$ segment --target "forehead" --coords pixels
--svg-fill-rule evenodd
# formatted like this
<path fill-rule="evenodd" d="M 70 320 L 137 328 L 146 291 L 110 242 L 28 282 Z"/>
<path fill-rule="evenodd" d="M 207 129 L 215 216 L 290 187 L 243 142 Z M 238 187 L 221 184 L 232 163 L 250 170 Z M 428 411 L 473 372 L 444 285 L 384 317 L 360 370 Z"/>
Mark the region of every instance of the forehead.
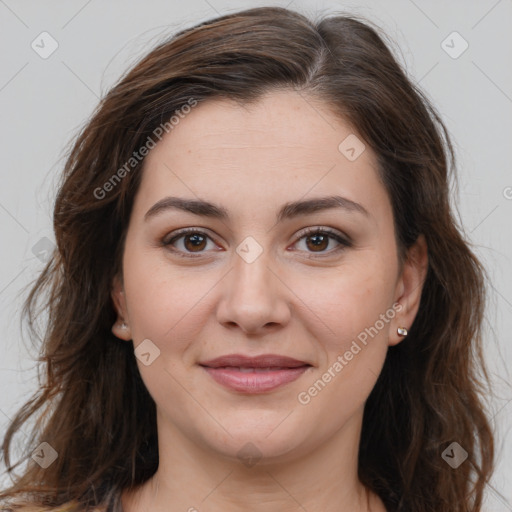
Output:
<path fill-rule="evenodd" d="M 200 158 L 205 152 L 209 157 L 216 152 L 222 152 L 229 149 L 233 154 L 240 150 L 245 158 L 247 148 L 273 150 L 275 154 L 284 153 L 289 160 L 296 153 L 296 159 L 304 157 L 306 152 L 316 157 L 330 147 L 329 153 L 338 156 L 339 152 L 338 145 L 347 136 L 354 132 L 347 122 L 334 116 L 328 105 L 319 100 L 291 90 L 280 90 L 267 93 L 255 102 L 248 104 L 241 104 L 225 98 L 216 98 L 199 103 L 189 114 L 182 116 L 177 126 L 165 137 L 167 143 L 160 144 L 160 151 L 154 151 L 148 160 L 152 160 L 167 148 L 180 146 L 180 154 L 193 153 Z M 264 156 L 266 152 L 258 152 Z"/>
<path fill-rule="evenodd" d="M 252 208 L 255 195 L 266 203 L 260 207 L 296 200 L 308 194 L 316 196 L 337 193 L 362 203 L 377 216 L 384 214 L 382 210 L 390 207 L 386 192 L 379 180 L 375 155 L 346 121 L 334 115 L 327 104 L 292 90 L 269 92 L 255 103 L 242 105 L 227 99 L 207 100 L 192 108 L 156 146 L 145 159 L 142 180 L 136 203 L 149 205 L 166 195 L 199 196 L 220 203 L 231 201 Z M 346 154 L 347 144 L 356 150 L 354 160 L 354 152 Z"/>

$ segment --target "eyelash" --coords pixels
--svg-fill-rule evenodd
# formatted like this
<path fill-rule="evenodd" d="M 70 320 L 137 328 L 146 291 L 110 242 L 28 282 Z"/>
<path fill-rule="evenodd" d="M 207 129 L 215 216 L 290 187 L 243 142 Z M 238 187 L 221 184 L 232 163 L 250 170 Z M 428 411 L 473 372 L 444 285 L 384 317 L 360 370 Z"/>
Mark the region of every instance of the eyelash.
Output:
<path fill-rule="evenodd" d="M 294 244 L 309 236 L 318 234 L 327 235 L 332 239 L 341 244 L 336 248 L 326 252 L 318 252 L 320 253 L 311 252 L 309 258 L 320 258 L 332 255 L 333 253 L 337 253 L 347 248 L 352 246 L 352 244 L 349 240 L 344 238 L 335 231 L 329 228 L 323 227 L 311 227 L 305 229 L 297 239 Z M 174 233 L 174 236 L 168 240 L 165 238 L 161 240 L 162 245 L 167 248 L 180 257 L 189 258 L 196 258 L 202 256 L 203 252 L 193 253 L 185 253 L 182 251 L 171 247 L 173 243 L 187 235 L 192 234 L 199 234 L 211 239 L 213 239 L 205 232 L 195 228 L 185 228 Z"/>

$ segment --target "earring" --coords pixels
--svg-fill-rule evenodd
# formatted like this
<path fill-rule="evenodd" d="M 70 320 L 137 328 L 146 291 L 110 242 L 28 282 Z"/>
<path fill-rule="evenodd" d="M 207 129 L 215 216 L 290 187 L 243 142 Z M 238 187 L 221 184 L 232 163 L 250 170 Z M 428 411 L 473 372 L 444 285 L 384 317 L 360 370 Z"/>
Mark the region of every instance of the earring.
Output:
<path fill-rule="evenodd" d="M 403 336 L 407 336 L 408 334 L 408 330 L 404 327 L 398 327 L 397 331 L 399 335 Z"/>
<path fill-rule="evenodd" d="M 125 330 L 126 329 L 128 328 L 127 324 L 123 321 L 121 325 L 121 329 Z"/>

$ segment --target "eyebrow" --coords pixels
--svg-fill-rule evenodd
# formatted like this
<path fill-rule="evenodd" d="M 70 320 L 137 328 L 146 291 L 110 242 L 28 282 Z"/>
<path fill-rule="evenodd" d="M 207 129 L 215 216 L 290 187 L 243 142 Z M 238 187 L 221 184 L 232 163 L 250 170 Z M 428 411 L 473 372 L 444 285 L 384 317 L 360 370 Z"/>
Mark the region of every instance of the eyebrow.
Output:
<path fill-rule="evenodd" d="M 357 213 L 362 214 L 367 217 L 371 217 L 370 213 L 360 204 L 344 197 L 336 195 L 292 202 L 284 204 L 277 215 L 277 222 L 329 209 L 338 208 L 350 213 Z M 217 219 L 224 221 L 229 219 L 228 211 L 224 208 L 207 201 L 169 196 L 160 200 L 151 207 L 146 213 L 144 217 L 145 221 L 162 213 L 169 210 L 179 210 L 191 213 L 199 216 Z"/>

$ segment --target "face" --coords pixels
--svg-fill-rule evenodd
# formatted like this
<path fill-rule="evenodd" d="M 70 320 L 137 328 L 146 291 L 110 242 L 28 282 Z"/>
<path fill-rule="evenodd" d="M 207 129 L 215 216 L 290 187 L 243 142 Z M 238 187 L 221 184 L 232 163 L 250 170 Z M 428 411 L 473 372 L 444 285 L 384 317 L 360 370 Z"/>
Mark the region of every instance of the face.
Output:
<path fill-rule="evenodd" d="M 233 459 L 248 442 L 266 460 L 284 460 L 303 455 L 334 439 L 360 414 L 382 368 L 388 346 L 402 341 L 396 327 L 411 325 L 417 311 L 426 265 L 426 251 L 421 239 L 412 250 L 417 255 L 399 268 L 390 200 L 378 177 L 376 158 L 368 146 L 363 150 L 352 128 L 330 112 L 327 105 L 291 91 L 271 92 L 254 105 L 242 107 L 227 100 L 210 100 L 195 107 L 148 154 L 130 218 L 123 259 L 123 276 L 114 282 L 112 296 L 121 321 L 125 321 L 129 328 L 112 327 L 115 334 L 139 347 L 137 362 L 143 380 L 157 407 L 159 434 L 186 440 L 208 451 Z M 236 355 L 249 359 L 228 359 L 211 363 L 216 357 Z M 250 359 L 271 355 L 270 359 Z"/>

